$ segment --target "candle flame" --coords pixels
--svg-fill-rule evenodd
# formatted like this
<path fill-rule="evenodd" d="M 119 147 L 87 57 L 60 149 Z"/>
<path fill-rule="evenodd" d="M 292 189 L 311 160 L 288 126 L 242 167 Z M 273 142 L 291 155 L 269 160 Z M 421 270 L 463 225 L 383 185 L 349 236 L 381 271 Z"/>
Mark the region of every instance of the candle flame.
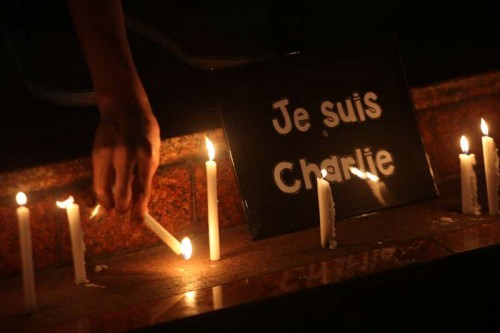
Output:
<path fill-rule="evenodd" d="M 213 144 L 208 137 L 205 137 L 206 145 L 208 152 L 210 162 L 211 160 L 212 162 L 215 156 L 215 149 Z"/>
<path fill-rule="evenodd" d="M 182 239 L 181 244 L 181 253 L 183 256 L 185 260 L 187 260 L 191 258 L 192 254 L 193 251 L 191 242 L 189 238 L 187 237 L 186 237 Z"/>
<path fill-rule="evenodd" d="M 326 169 L 322 169 L 321 172 L 322 178 L 325 178 L 328 173 Z"/>
<path fill-rule="evenodd" d="M 98 213 L 100 209 L 100 204 L 97 204 L 93 210 L 89 218 L 90 219 L 94 218 Z"/>
<path fill-rule="evenodd" d="M 27 202 L 27 198 L 26 194 L 22 192 L 18 192 L 16 196 L 16 200 L 18 204 L 22 206 L 26 204 Z"/>
<path fill-rule="evenodd" d="M 481 126 L 480 124 L 481 130 L 484 136 L 488 136 L 488 127 L 486 123 L 482 117 L 481 120 Z"/>
<path fill-rule="evenodd" d="M 185 297 L 191 300 L 193 300 L 195 296 L 196 292 L 195 294 L 195 291 L 189 291 L 184 293 Z"/>
<path fill-rule="evenodd" d="M 460 145 L 462 150 L 464 154 L 468 154 L 469 148 L 469 143 L 467 139 L 464 135 L 462 135 L 460 141 Z"/>
<path fill-rule="evenodd" d="M 63 208 L 63 209 L 67 208 L 72 204 L 74 203 L 74 198 L 71 196 L 70 196 L 64 201 L 57 201 L 56 204 L 59 208 Z"/>

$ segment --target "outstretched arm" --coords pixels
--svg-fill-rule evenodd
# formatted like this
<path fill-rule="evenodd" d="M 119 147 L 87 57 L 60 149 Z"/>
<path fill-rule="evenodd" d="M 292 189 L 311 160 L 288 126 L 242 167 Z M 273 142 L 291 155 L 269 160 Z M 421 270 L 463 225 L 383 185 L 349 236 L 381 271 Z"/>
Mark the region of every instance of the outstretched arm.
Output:
<path fill-rule="evenodd" d="M 136 69 L 127 37 L 121 0 L 68 0 L 70 12 L 92 77 L 101 118 L 95 137 L 92 156 L 93 166 L 93 186 L 99 201 L 104 208 L 122 213 L 130 210 L 132 219 L 142 220 L 146 213 L 151 191 L 151 182 L 159 162 L 160 136 L 158 123 L 153 113 L 146 93 Z"/>

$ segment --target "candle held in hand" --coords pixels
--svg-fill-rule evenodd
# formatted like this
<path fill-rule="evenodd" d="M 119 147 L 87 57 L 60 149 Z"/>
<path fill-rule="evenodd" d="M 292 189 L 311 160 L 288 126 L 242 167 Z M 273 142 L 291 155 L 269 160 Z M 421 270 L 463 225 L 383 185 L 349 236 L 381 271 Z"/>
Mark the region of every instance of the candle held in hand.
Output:
<path fill-rule="evenodd" d="M 489 215 L 499 215 L 498 193 L 499 177 L 499 161 L 497 151 L 493 138 L 488 135 L 488 126 L 482 117 L 481 120 L 481 129 L 483 133 L 482 142 L 483 154 L 485 173 L 487 192 Z"/>
<path fill-rule="evenodd" d="M 68 219 L 72 251 L 73 262 L 75 278 L 75 283 L 80 284 L 89 282 L 86 273 L 84 251 L 85 253 L 85 246 L 81 224 L 79 205 L 74 202 L 74 197 L 71 196 L 63 202 L 59 201 L 55 202 L 59 208 L 66 209 Z"/>
<path fill-rule="evenodd" d="M 467 214 L 480 215 L 480 211 L 481 207 L 478 203 L 477 188 L 477 181 L 476 174 L 473 167 L 476 163 L 475 154 L 468 154 L 469 146 L 468 140 L 465 136 L 461 136 L 460 145 L 463 153 L 459 154 L 461 175 L 461 187 L 462 209 L 462 214 Z"/>
<path fill-rule="evenodd" d="M 336 248 L 335 232 L 335 228 L 334 224 L 335 220 L 335 211 L 333 198 L 330 186 L 328 181 L 324 179 L 327 174 L 327 172 L 324 168 L 321 172 L 322 176 L 321 178 L 317 177 L 317 188 L 319 209 L 320 225 L 320 235 L 321 245 L 323 249 L 328 247 L 332 249 Z"/>
<path fill-rule="evenodd" d="M 190 239 L 186 237 L 180 242 L 172 235 L 158 222 L 150 215 L 146 214 L 144 221 L 147 227 L 151 230 L 166 244 L 178 255 L 181 254 L 183 255 L 184 259 L 189 260 L 192 254 L 192 245 Z"/>
<path fill-rule="evenodd" d="M 32 252 L 32 248 L 30 224 L 30 213 L 28 208 L 24 206 L 27 202 L 27 197 L 22 191 L 16 194 L 16 202 L 20 205 L 17 209 L 18 224 L 19 230 L 19 236 L 21 257 L 22 271 L 23 288 L 26 312 L 33 312 L 36 308 L 36 297 L 34 273 Z"/>
<path fill-rule="evenodd" d="M 206 145 L 210 159 L 206 162 L 207 184 L 207 194 L 208 216 L 209 242 L 210 254 L 210 260 L 215 261 L 220 259 L 219 229 L 217 193 L 217 166 L 214 160 L 215 154 L 215 150 L 211 141 L 206 136 Z"/>

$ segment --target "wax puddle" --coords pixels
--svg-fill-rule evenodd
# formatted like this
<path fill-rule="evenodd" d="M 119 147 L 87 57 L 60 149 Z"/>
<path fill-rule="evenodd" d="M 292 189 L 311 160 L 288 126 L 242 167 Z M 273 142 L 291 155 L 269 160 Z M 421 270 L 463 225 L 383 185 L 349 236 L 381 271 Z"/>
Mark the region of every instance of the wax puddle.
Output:
<path fill-rule="evenodd" d="M 444 225 L 442 226 L 447 225 L 455 223 L 459 221 L 459 219 L 457 219 L 449 217 L 444 216 L 442 217 L 441 217 L 437 220 L 433 220 L 432 223 L 435 224 Z"/>
<path fill-rule="evenodd" d="M 84 285 L 86 286 L 84 287 L 95 288 L 99 288 L 103 289 L 107 287 L 105 286 L 92 283 L 88 283 Z"/>
<path fill-rule="evenodd" d="M 106 265 L 96 265 L 94 269 L 95 272 L 98 273 L 105 269 L 108 269 L 108 266 Z"/>
<path fill-rule="evenodd" d="M 452 223 L 459 221 L 457 220 L 459 219 L 456 219 L 449 217 L 441 217 L 440 220 L 441 222 Z"/>

